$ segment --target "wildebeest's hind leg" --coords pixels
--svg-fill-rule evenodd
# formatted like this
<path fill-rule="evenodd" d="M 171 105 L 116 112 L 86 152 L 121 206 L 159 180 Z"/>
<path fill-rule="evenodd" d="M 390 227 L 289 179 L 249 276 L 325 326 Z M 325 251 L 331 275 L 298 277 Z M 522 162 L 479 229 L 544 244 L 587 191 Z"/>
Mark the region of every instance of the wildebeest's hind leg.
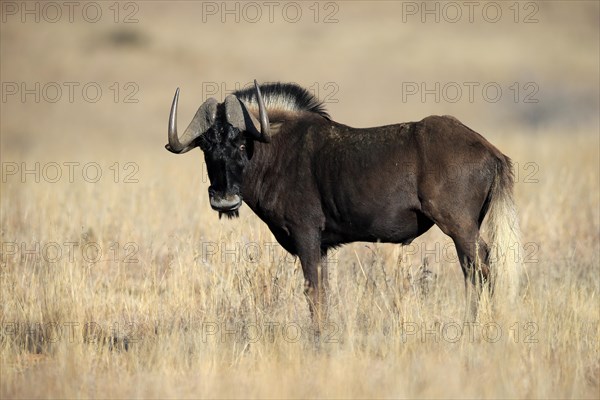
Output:
<path fill-rule="evenodd" d="M 491 291 L 491 275 L 488 262 L 488 256 L 489 252 L 487 244 L 477 235 L 477 237 L 472 236 L 466 240 L 459 235 L 453 238 L 465 280 L 466 307 L 466 319 L 470 321 L 475 320 L 483 291 L 487 289 Z"/>
<path fill-rule="evenodd" d="M 434 221 L 442 231 L 453 239 L 465 280 L 466 306 L 466 320 L 472 320 L 476 319 L 480 297 L 484 288 L 490 288 L 490 280 L 491 276 L 488 261 L 489 250 L 487 244 L 480 238 L 480 224 L 477 217 L 478 213 L 474 212 L 470 213 L 468 206 L 454 213 L 440 213 L 424 204 L 423 212 Z"/>

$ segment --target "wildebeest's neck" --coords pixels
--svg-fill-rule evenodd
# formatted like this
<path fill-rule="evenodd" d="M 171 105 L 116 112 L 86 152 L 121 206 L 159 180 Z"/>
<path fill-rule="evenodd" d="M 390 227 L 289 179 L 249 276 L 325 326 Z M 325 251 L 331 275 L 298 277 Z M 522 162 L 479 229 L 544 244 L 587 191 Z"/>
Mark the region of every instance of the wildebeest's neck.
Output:
<path fill-rule="evenodd" d="M 315 114 L 307 113 L 302 117 L 277 122 L 275 130 L 270 143 L 263 143 L 255 142 L 254 152 L 249 165 L 244 172 L 242 191 L 244 202 L 262 219 L 280 219 L 286 216 L 276 215 L 278 210 L 291 210 L 304 192 L 315 189 L 307 186 L 314 180 L 309 179 L 312 173 L 312 162 L 315 151 L 325 140 L 326 133 L 340 125 Z"/>

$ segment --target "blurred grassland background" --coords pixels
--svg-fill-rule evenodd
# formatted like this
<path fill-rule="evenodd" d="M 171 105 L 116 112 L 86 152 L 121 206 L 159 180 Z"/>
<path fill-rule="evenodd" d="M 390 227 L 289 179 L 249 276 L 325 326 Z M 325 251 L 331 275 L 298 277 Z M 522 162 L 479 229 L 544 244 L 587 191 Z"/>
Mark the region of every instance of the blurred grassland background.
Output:
<path fill-rule="evenodd" d="M 19 14 L 24 3 L 16 1 L 17 14 L 3 2 L 0 29 L 0 77 L 3 93 L 0 105 L 1 213 L 0 397 L 4 398 L 85 397 L 381 397 L 551 397 L 596 398 L 600 395 L 599 214 L 600 5 L 595 1 L 499 2 L 502 16 L 495 24 L 481 11 L 490 3 L 478 1 L 470 23 L 465 2 L 456 2 L 463 15 L 456 24 L 451 3 L 431 1 L 427 7 L 439 9 L 439 23 L 432 14 L 422 15 L 423 3 L 376 1 L 276 3 L 271 23 L 267 7 L 259 1 L 260 19 L 242 2 L 145 1 L 116 3 L 119 14 L 115 23 L 115 2 L 96 2 L 103 15 L 93 24 L 82 17 L 83 1 L 70 22 L 63 2 L 57 2 L 64 15 L 55 23 Z M 501 338 L 492 344 L 484 331 L 455 336 L 447 330 L 462 322 L 464 302 L 462 275 L 450 240 L 435 227 L 409 247 L 359 243 L 341 247 L 330 259 L 332 275 L 330 342 L 314 349 L 299 262 L 285 255 L 263 223 L 244 205 L 239 220 L 219 220 L 207 201 L 208 182 L 200 149 L 178 157 L 164 150 L 169 107 L 175 88 L 180 87 L 180 130 L 215 87 L 217 100 L 256 78 L 259 82 L 292 81 L 309 88 L 324 101 L 333 119 L 357 128 L 418 120 L 430 114 L 452 114 L 488 139 L 516 162 L 516 193 L 524 246 L 519 252 L 529 274 L 519 306 L 511 307 L 498 298 L 495 312 L 479 321 L 501 326 Z M 280 331 L 254 340 L 244 327 L 253 326 L 266 330 L 270 323 L 302 329 L 296 341 Z M 85 99 L 81 88 L 91 83 L 103 91 L 96 103 Z M 497 101 L 490 101 L 481 90 L 487 83 L 503 90 Z M 40 82 L 39 97 L 10 92 L 15 87 L 34 88 Z M 82 167 L 95 162 L 103 175 L 94 183 L 95 167 L 82 176 Z M 80 251 L 90 243 L 102 253 L 97 259 Z M 450 82 L 462 88 L 461 97 L 441 89 Z M 54 170 L 43 169 L 57 162 L 63 177 L 53 184 Z M 422 99 L 421 85 L 435 90 L 437 82 L 441 90 Z M 44 10 L 43 2 L 26 2 L 28 8 Z M 72 103 L 65 82 L 75 82 Z M 54 83 L 62 88 L 62 97 L 54 100 Z M 22 175 L 22 168 L 33 169 L 39 162 L 39 172 Z M 67 163 L 77 163 L 71 183 Z M 65 243 L 76 243 L 72 259 Z M 231 326 L 236 334 L 220 335 Z M 466 82 L 474 87 L 472 102 Z M 222 6 L 235 13 L 222 15 Z"/>

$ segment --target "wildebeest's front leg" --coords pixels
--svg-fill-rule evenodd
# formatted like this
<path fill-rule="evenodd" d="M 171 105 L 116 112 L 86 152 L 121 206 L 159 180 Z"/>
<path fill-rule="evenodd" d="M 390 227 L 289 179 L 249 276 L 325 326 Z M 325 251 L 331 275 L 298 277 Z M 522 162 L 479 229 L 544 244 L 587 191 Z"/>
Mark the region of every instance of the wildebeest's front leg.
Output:
<path fill-rule="evenodd" d="M 319 334 L 326 317 L 326 300 L 325 287 L 327 270 L 323 261 L 321 251 L 320 234 L 301 234 L 296 240 L 297 255 L 300 259 L 305 280 L 304 287 L 304 293 L 307 299 L 316 334 Z"/>
<path fill-rule="evenodd" d="M 328 299 L 329 291 L 329 274 L 328 267 L 327 252 L 322 250 L 319 271 L 319 279 L 321 291 L 320 290 L 321 302 L 321 310 L 323 318 L 323 322 L 326 323 L 328 317 L 329 297 Z"/>

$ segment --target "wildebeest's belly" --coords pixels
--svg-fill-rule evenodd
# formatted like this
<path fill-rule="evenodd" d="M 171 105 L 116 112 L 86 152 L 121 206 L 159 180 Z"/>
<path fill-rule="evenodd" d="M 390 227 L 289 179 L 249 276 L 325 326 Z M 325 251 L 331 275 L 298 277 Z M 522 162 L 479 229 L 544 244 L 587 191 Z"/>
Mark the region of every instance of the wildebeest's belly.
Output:
<path fill-rule="evenodd" d="M 400 243 L 407 244 L 428 230 L 434 224 L 416 208 L 407 206 L 403 207 L 396 204 L 391 204 L 386 207 L 380 208 L 370 208 L 366 209 L 359 207 L 350 210 L 346 210 L 343 214 L 335 216 L 330 215 L 326 217 L 325 229 L 322 233 L 323 246 L 328 247 L 356 241 Z"/>

